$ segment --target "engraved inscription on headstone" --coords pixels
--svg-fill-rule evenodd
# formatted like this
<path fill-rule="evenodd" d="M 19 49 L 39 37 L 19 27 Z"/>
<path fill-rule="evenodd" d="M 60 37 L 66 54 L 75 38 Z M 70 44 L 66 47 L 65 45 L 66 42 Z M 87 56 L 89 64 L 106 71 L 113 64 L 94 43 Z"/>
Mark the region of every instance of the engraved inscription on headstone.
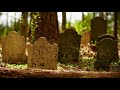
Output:
<path fill-rule="evenodd" d="M 34 45 L 29 45 L 28 48 L 28 67 L 31 68 L 37 68 L 46 69 L 50 69 L 54 70 L 57 69 L 57 65 L 58 53 L 58 48 L 57 44 L 54 43 L 53 45 L 50 44 L 45 37 L 40 37 L 35 43 Z"/>

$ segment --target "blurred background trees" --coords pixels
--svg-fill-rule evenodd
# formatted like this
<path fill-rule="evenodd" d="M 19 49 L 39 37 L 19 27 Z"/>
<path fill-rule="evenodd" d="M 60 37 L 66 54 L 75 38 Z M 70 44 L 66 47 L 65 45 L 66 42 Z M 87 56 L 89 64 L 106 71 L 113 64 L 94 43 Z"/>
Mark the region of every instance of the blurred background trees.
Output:
<path fill-rule="evenodd" d="M 55 33 L 57 36 L 55 36 L 57 39 L 59 33 L 64 32 L 65 29 L 71 26 L 75 27 L 77 32 L 80 34 L 83 34 L 85 30 L 86 31 L 89 31 L 90 29 L 90 25 L 91 19 L 98 16 L 103 17 L 106 21 L 107 19 L 107 33 L 113 35 L 113 36 L 117 33 L 119 36 L 120 34 L 120 12 L 117 13 L 117 17 L 116 18 L 116 13 L 112 12 L 81 12 L 82 15 L 80 19 L 78 19 L 73 22 L 71 21 L 72 17 L 72 15 L 71 13 L 70 18 L 67 18 L 69 12 L 61 12 L 62 20 L 61 19 L 62 23 L 58 20 L 59 15 L 57 15 L 57 12 L 13 12 L 14 14 L 11 18 L 9 12 L 0 12 L 0 21 L 2 18 L 2 16 L 6 17 L 6 20 L 4 20 L 4 24 L 1 20 L 0 27 L 0 37 L 5 36 L 6 36 L 9 31 L 13 31 L 13 30 L 17 31 L 20 35 L 27 37 L 29 37 L 30 41 L 33 42 L 40 36 L 44 36 L 47 35 L 46 37 L 49 38 L 47 39 L 53 38 L 54 34 L 52 37 L 45 34 L 45 32 L 48 33 L 48 32 L 52 34 L 53 33 Z M 43 26 L 45 23 L 43 22 L 46 22 L 46 24 L 47 25 Z M 48 27 L 50 30 L 46 31 L 44 30 L 47 30 Z M 56 22 L 57 27 L 53 26 L 55 25 Z M 54 25 L 52 25 L 53 23 L 54 21 Z M 117 23 L 117 24 L 114 23 L 118 22 Z M 115 26 L 116 24 L 117 26 L 117 27 Z M 50 25 L 52 26 L 48 26 L 49 25 Z M 40 28 L 42 29 L 37 29 Z M 73 13 L 75 12 L 71 12 Z M 58 26 L 57 24 L 58 22 Z M 116 30 L 118 31 L 115 31 Z M 50 28 L 51 27 L 51 29 Z"/>

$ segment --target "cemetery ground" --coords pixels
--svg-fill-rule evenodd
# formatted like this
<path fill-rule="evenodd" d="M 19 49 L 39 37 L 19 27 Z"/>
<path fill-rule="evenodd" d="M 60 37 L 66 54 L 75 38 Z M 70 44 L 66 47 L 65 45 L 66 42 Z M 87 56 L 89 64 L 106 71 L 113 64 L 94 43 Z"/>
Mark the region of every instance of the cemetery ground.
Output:
<path fill-rule="evenodd" d="M 109 72 L 104 71 L 100 70 L 102 71 L 95 71 L 94 69 L 94 65 L 96 54 L 96 52 L 95 52 L 88 46 L 81 45 L 80 54 L 81 52 L 80 57 L 82 59 L 79 59 L 79 63 L 70 64 L 70 63 L 67 64 L 63 64 L 59 62 L 57 62 L 57 70 L 49 70 L 34 68 L 28 68 L 28 65 L 26 64 L 10 64 L 2 62 L 2 60 L 0 60 L 0 78 L 119 78 L 120 76 L 120 72 L 119 63 L 117 62 L 111 63 L 111 67 Z M 0 59 L 2 59 L 1 57 L 0 55 Z"/>

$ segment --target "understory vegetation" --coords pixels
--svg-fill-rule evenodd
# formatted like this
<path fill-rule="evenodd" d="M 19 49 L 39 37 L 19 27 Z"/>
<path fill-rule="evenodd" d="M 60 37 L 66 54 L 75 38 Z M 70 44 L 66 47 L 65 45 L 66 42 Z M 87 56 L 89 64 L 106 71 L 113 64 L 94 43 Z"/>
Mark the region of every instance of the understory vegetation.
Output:
<path fill-rule="evenodd" d="M 94 62 L 97 60 L 93 58 L 91 59 L 80 59 L 78 64 L 69 64 L 69 63 L 65 65 L 66 64 L 61 64 L 59 61 L 57 64 L 57 70 L 73 70 L 82 71 L 80 70 L 85 71 L 94 71 Z M 2 67 L 10 68 L 15 69 L 24 69 L 28 68 L 27 65 L 28 64 L 10 64 L 1 62 L 0 65 Z M 119 67 L 120 63 L 120 59 L 119 62 L 113 62 L 110 64 L 111 70 L 112 71 L 118 71 L 116 72 L 120 71 L 117 69 L 120 69 Z"/>

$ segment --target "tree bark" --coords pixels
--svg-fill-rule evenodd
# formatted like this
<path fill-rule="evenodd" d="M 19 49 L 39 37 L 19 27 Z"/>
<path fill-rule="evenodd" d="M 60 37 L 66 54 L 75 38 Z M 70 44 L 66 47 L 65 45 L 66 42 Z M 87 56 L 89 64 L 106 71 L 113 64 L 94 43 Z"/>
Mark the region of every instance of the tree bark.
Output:
<path fill-rule="evenodd" d="M 57 12 L 40 12 L 40 20 L 41 20 L 39 24 L 39 26 L 35 31 L 35 41 L 40 37 L 46 37 L 48 41 L 52 44 L 53 43 L 57 43 L 58 44 L 59 35 L 58 20 L 57 16 Z"/>
<path fill-rule="evenodd" d="M 37 69 L 32 69 L 34 68 L 30 69 L 31 68 L 25 69 L 13 69 L 0 67 L 0 78 L 120 78 L 120 72 L 97 72 L 81 71 L 77 71 L 61 70 L 53 70 Z"/>
<path fill-rule="evenodd" d="M 28 34 L 29 39 L 31 40 L 32 39 L 31 35 L 32 31 L 31 26 L 33 17 L 33 13 L 35 12 L 31 12 L 30 15 L 30 28 Z"/>
<path fill-rule="evenodd" d="M 66 12 L 62 12 L 62 30 L 63 32 L 66 28 Z"/>
<path fill-rule="evenodd" d="M 27 33 L 27 22 L 28 16 L 28 12 L 22 12 L 22 19 L 21 28 L 20 35 L 25 37 L 25 41 L 26 41 Z"/>

